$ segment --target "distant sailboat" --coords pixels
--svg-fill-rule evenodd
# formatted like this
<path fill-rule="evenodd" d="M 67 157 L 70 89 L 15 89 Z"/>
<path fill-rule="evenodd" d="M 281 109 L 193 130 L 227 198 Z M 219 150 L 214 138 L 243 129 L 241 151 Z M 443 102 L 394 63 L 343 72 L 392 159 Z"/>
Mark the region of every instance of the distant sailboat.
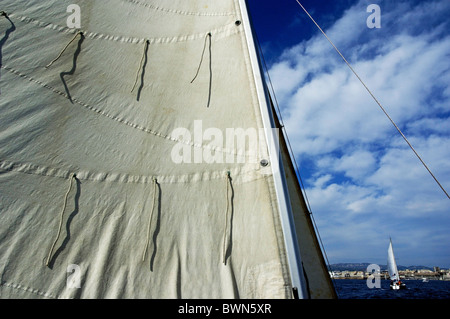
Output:
<path fill-rule="evenodd" d="M 400 280 L 394 254 L 392 243 L 392 241 L 390 238 L 390 242 L 388 250 L 388 259 L 387 263 L 390 279 L 391 280 L 390 284 L 390 288 L 394 290 L 405 289 L 406 285 L 402 282 Z"/>

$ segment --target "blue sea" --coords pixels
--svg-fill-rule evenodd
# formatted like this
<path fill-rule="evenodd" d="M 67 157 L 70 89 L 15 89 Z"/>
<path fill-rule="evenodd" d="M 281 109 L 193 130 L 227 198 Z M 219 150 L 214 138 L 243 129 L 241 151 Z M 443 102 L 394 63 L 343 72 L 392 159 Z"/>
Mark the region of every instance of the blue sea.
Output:
<path fill-rule="evenodd" d="M 368 288 L 366 280 L 339 279 L 334 281 L 335 288 L 339 299 L 430 299 L 450 299 L 450 281 L 431 280 L 427 282 L 423 282 L 420 280 L 407 280 L 403 281 L 406 285 L 408 289 L 398 290 L 391 290 L 389 286 L 390 280 L 381 280 L 381 288 Z"/>

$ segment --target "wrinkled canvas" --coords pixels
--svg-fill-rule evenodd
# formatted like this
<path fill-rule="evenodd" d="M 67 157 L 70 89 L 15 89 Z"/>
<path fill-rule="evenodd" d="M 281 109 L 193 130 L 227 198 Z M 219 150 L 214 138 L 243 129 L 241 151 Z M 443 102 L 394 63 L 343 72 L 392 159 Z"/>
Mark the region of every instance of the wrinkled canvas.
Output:
<path fill-rule="evenodd" d="M 76 1 L 81 9 L 81 29 L 68 28 L 70 0 L 22 1 L 2 0 L 1 7 L 8 15 L 0 17 L 1 54 L 0 105 L 0 298 L 292 298 L 292 292 L 270 165 L 264 168 L 259 161 L 268 158 L 268 149 L 235 143 L 231 149 L 219 139 L 208 139 L 207 128 L 214 128 L 226 133 L 226 128 L 263 128 L 246 39 L 238 1 L 181 1 L 146 0 Z M 178 163 L 173 160 L 174 149 L 190 156 L 191 162 Z M 193 133 L 190 139 L 173 133 L 181 127 Z M 208 162 L 208 156 L 215 156 L 224 160 Z M 238 161 L 239 154 L 244 154 L 244 160 Z"/>

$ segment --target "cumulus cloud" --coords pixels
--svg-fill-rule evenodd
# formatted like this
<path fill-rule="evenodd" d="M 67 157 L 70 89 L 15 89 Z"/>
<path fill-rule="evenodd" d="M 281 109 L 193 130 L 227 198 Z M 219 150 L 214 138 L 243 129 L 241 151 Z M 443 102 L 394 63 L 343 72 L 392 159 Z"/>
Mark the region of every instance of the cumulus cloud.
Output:
<path fill-rule="evenodd" d="M 338 260 L 348 259 L 349 249 L 353 251 L 354 261 L 363 261 L 359 257 L 371 255 L 363 248 L 362 242 L 376 241 L 375 250 L 384 252 L 389 235 L 396 237 L 405 256 L 404 262 L 420 262 L 420 251 L 424 252 L 434 245 L 431 238 L 449 241 L 448 228 L 450 224 L 450 202 L 372 98 L 323 36 L 318 33 L 312 37 L 286 49 L 269 71 L 282 112 L 285 124 L 298 162 L 308 167 L 306 191 L 326 246 L 329 245 L 330 255 Z M 450 40 L 448 16 L 450 12 L 450 1 L 381 1 L 382 29 L 369 29 L 366 25 L 368 1 L 361 0 L 346 10 L 326 32 L 379 100 L 447 190 L 450 186 Z M 450 268 L 450 248 L 445 251 L 437 251 L 424 262 L 441 262 Z M 408 239 L 415 237 L 424 242 L 412 244 Z"/>

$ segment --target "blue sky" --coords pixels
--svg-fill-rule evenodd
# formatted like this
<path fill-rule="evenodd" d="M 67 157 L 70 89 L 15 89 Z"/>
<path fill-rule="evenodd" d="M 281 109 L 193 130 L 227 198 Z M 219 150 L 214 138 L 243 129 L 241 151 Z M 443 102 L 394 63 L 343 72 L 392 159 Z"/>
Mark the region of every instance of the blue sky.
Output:
<path fill-rule="evenodd" d="M 450 201 L 362 85 L 295 1 L 248 0 L 255 29 L 269 68 L 269 72 L 305 186 L 305 190 L 330 262 L 365 262 L 386 264 L 389 236 L 392 240 L 399 265 L 423 265 L 450 268 Z M 415 1 L 411 0 L 382 1 L 350 0 L 336 1 L 304 0 L 300 1 L 324 30 L 365 82 L 403 132 L 446 190 L 450 192 L 450 65 L 450 0 Z M 381 28 L 368 28 L 366 22 L 371 13 L 366 11 L 369 4 L 378 4 L 381 10 Z"/>

